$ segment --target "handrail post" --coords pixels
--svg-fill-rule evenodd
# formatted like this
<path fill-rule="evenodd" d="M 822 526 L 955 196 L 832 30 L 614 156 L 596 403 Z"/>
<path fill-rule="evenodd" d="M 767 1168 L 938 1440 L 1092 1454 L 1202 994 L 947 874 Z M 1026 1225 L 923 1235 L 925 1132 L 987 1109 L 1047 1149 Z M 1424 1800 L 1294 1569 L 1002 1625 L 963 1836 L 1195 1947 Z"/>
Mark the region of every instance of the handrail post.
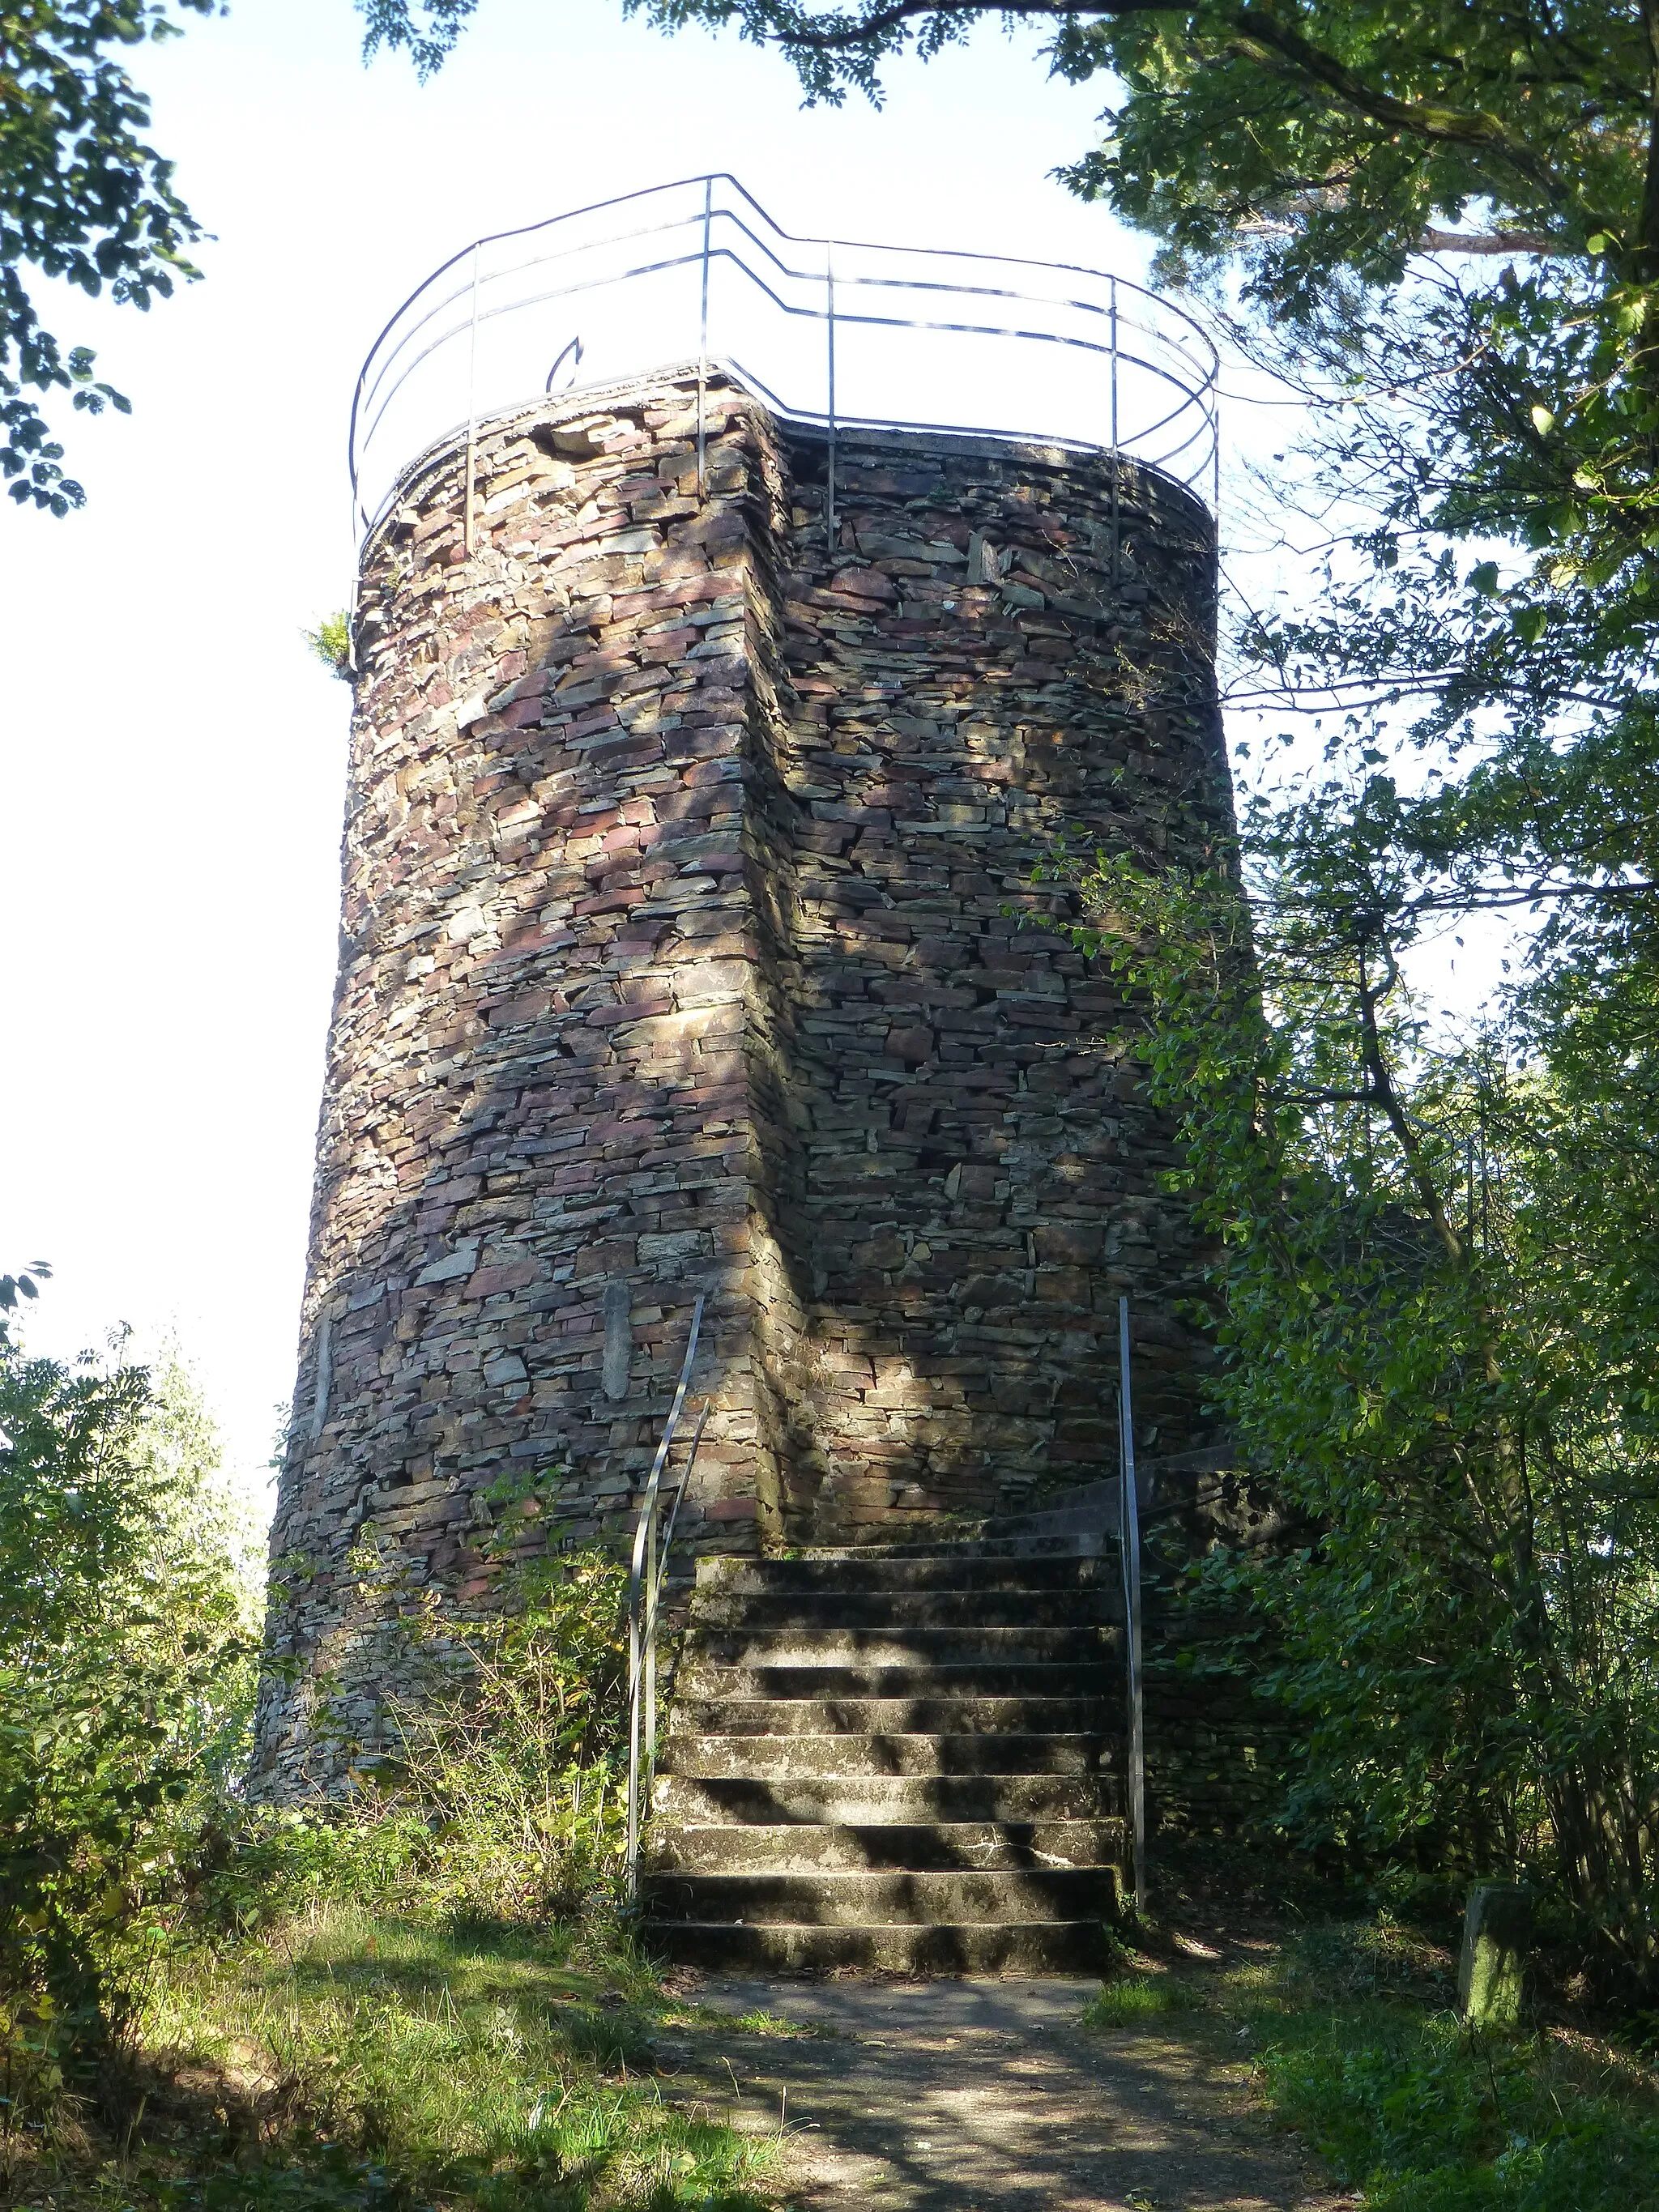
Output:
<path fill-rule="evenodd" d="M 1148 1907 L 1146 1842 L 1139 1534 L 1131 1391 L 1129 1300 L 1120 1297 L 1120 1418 L 1121 1438 L 1120 1542 L 1126 1604 L 1129 1732 L 1127 1781 L 1133 1857 L 1134 1890 L 1137 1912 L 1144 1917 Z"/>
<path fill-rule="evenodd" d="M 650 1517 L 647 1541 L 643 1694 L 642 1759 L 647 1778 L 653 1768 L 656 1736 L 656 1651 L 655 1621 L 658 1584 L 658 1519 L 654 1511 Z"/>
<path fill-rule="evenodd" d="M 707 1294 L 699 1291 L 694 1306 L 688 1342 L 674 1395 L 641 1498 L 631 1553 L 629 1593 L 629 1771 L 625 1856 L 626 1881 L 630 1896 L 636 1892 L 639 1849 L 643 1808 L 642 1778 L 654 1768 L 655 1689 L 655 1630 L 658 1590 L 656 1526 L 661 1480 L 684 1402 L 696 1357 Z M 703 1425 L 700 1420 L 696 1437 L 700 1441 Z M 679 1507 L 677 1500 L 669 1534 Z M 681 1487 L 690 1474 L 689 1462 Z"/>
<path fill-rule="evenodd" d="M 836 540 L 836 386 L 835 279 L 832 243 L 826 242 L 827 361 L 827 397 L 826 550 L 833 555 Z"/>
<path fill-rule="evenodd" d="M 481 241 L 473 247 L 469 362 L 468 427 L 466 441 L 464 521 L 464 552 L 469 556 L 474 552 L 475 537 L 474 515 L 477 416 L 476 394 L 476 368 Z"/>
<path fill-rule="evenodd" d="M 665 1529 L 662 1533 L 657 1563 L 647 1595 L 645 1619 L 645 1644 L 648 1683 L 642 1738 L 642 1768 L 641 1805 L 648 1808 L 655 1775 L 658 1735 L 656 1649 L 657 1624 L 678 1516 L 696 1462 L 710 1408 L 705 1397 Z"/>
<path fill-rule="evenodd" d="M 1114 589 L 1121 583 L 1120 458 L 1119 453 L 1119 367 L 1117 281 L 1115 276 L 1109 279 L 1109 416 L 1111 465 L 1110 500 L 1111 574 Z"/>
<path fill-rule="evenodd" d="M 701 265 L 700 332 L 697 385 L 696 448 L 698 501 L 707 499 L 705 400 L 707 382 L 713 177 L 705 177 Z"/>
<path fill-rule="evenodd" d="M 1212 447 L 1212 508 L 1214 522 L 1217 555 L 1219 551 L 1219 396 L 1213 377 L 1210 387 L 1210 416 Z"/>

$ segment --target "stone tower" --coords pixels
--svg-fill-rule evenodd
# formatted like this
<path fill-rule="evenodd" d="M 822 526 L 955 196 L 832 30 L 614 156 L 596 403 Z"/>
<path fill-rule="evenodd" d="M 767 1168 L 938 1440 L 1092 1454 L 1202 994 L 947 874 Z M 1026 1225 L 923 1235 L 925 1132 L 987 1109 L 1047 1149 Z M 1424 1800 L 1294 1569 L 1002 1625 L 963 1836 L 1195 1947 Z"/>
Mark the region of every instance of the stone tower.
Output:
<path fill-rule="evenodd" d="M 338 975 L 321 1119 L 295 1410 L 272 1540 L 282 1577 L 272 1633 L 293 1679 L 268 1697 L 261 1741 L 271 1785 L 289 1787 L 310 1759 L 319 1675 L 331 1674 L 345 1732 L 371 1730 L 374 1695 L 348 1553 L 371 1529 L 411 1581 L 476 1599 L 480 1495 L 507 1470 L 542 1476 L 562 1535 L 620 1534 L 660 1428 L 698 1291 L 709 1294 L 696 1389 L 713 1407 L 679 1526 L 700 1551 L 902 1539 L 920 1521 L 991 1510 L 1114 1469 L 1116 1300 L 1127 1291 L 1137 1315 L 1137 1413 L 1158 1449 L 1194 1443 L 1196 1346 L 1172 1310 L 1196 1277 L 1193 1231 L 1158 1181 L 1171 1150 L 1135 1079 L 1134 1028 L 1111 982 L 1049 927 L 1060 902 L 1030 872 L 1056 833 L 1180 857 L 1231 821 L 1212 672 L 1214 528 L 1200 501 L 1168 477 L 1113 456 L 978 437 L 803 428 L 724 375 L 706 380 L 700 477 L 697 371 L 669 371 L 502 416 L 429 452 L 362 550 Z"/>

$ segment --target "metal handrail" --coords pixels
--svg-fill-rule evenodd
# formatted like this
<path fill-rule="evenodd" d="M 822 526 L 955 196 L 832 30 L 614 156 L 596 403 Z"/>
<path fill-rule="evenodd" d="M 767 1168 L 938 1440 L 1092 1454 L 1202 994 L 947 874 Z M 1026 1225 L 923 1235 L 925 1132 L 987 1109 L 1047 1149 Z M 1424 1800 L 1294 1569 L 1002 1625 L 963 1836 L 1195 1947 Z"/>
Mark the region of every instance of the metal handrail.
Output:
<path fill-rule="evenodd" d="M 355 525 L 370 532 L 402 489 L 411 460 L 465 430 L 470 459 L 480 424 L 543 397 L 548 365 L 574 337 L 568 310 L 635 323 L 638 332 L 605 335 L 584 329 L 592 389 L 659 362 L 695 359 L 698 369 L 700 463 L 703 386 L 716 360 L 791 417 L 827 427 L 832 450 L 828 512 L 833 514 L 833 447 L 838 427 L 1001 435 L 1128 454 L 1214 495 L 1218 465 L 1216 350 L 1198 321 L 1169 301 L 1110 272 L 1024 258 L 787 234 L 729 173 L 713 173 L 639 190 L 477 240 L 452 255 L 401 304 L 370 346 L 354 392 L 348 447 Z M 861 393 L 848 345 L 859 335 L 879 353 Z M 1005 408 L 988 409 L 987 365 L 1004 365 Z M 1040 349 L 1008 376 L 1000 344 Z M 894 404 L 920 377 L 928 405 L 906 411 Z M 799 340 L 815 324 L 824 337 L 800 359 Z M 1041 359 L 1054 371 L 1046 397 L 1033 370 Z M 738 346 L 756 371 L 737 368 Z"/>
<path fill-rule="evenodd" d="M 1140 1539 L 1130 1372 L 1131 1334 L 1129 1298 L 1120 1297 L 1120 1548 L 1125 1601 L 1128 1737 L 1127 1791 L 1136 1910 L 1144 1917 L 1148 1909 L 1146 1818 Z"/>
<path fill-rule="evenodd" d="M 658 1540 L 662 1479 L 684 1406 L 695 1361 L 707 1293 L 699 1291 L 694 1306 L 689 1339 L 677 1386 L 639 1508 L 631 1555 L 629 1591 L 629 1770 L 625 1865 L 629 1892 L 635 1890 L 643 1807 L 649 1796 L 655 1765 L 657 1717 L 656 1635 L 661 1595 L 678 1514 L 687 1487 L 710 1407 L 704 1401 L 660 1546 Z"/>

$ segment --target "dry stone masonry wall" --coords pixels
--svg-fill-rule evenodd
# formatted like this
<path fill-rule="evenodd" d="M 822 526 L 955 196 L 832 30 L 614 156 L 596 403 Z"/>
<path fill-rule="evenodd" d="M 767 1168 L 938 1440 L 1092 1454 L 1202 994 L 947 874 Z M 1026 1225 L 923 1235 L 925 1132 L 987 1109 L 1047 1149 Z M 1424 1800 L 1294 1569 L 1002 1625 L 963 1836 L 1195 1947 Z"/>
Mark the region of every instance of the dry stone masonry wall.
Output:
<path fill-rule="evenodd" d="M 459 446 L 417 466 L 363 556 L 337 988 L 331 1030 L 295 1411 L 274 1530 L 273 1641 L 289 1679 L 269 1692 L 261 1735 L 270 1785 L 286 1790 L 376 1733 L 378 1645 L 363 1547 L 378 1547 L 385 1589 L 467 1606 L 486 1595 L 477 1534 L 503 1475 L 544 1479 L 548 1524 L 566 1540 L 621 1530 L 662 1424 L 698 1291 L 709 1297 L 696 1388 L 713 1407 L 680 1523 L 699 1550 L 884 1539 L 1110 1471 L 1117 1295 L 1135 1301 L 1139 1410 L 1164 1449 L 1194 1441 L 1196 1343 L 1172 1310 L 1196 1275 L 1192 1228 L 1158 1183 L 1171 1150 L 1135 1079 L 1135 1025 L 1109 981 L 1053 929 L 1057 895 L 1030 883 L 1031 864 L 1059 831 L 1179 858 L 1231 820 L 1210 660 L 1215 566 L 1210 519 L 1179 487 L 1125 462 L 981 439 L 805 430 L 717 380 L 707 392 L 700 482 L 696 376 L 669 374 L 492 423 L 478 438 L 470 551 Z"/>

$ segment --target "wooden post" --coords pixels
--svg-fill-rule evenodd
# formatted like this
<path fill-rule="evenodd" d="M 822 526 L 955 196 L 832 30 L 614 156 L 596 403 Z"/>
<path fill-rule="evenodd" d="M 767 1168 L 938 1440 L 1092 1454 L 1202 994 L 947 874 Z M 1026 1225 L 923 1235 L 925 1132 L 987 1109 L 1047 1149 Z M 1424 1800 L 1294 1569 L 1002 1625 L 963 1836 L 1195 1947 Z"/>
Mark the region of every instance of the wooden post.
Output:
<path fill-rule="evenodd" d="M 1482 1883 L 1472 1888 L 1467 1907 L 1459 1974 L 1459 2004 L 1465 2024 L 1476 2028 L 1509 2030 L 1519 2025 L 1523 1995 L 1527 1953 L 1531 1941 L 1531 1899 L 1526 1887 L 1511 1883 Z"/>

